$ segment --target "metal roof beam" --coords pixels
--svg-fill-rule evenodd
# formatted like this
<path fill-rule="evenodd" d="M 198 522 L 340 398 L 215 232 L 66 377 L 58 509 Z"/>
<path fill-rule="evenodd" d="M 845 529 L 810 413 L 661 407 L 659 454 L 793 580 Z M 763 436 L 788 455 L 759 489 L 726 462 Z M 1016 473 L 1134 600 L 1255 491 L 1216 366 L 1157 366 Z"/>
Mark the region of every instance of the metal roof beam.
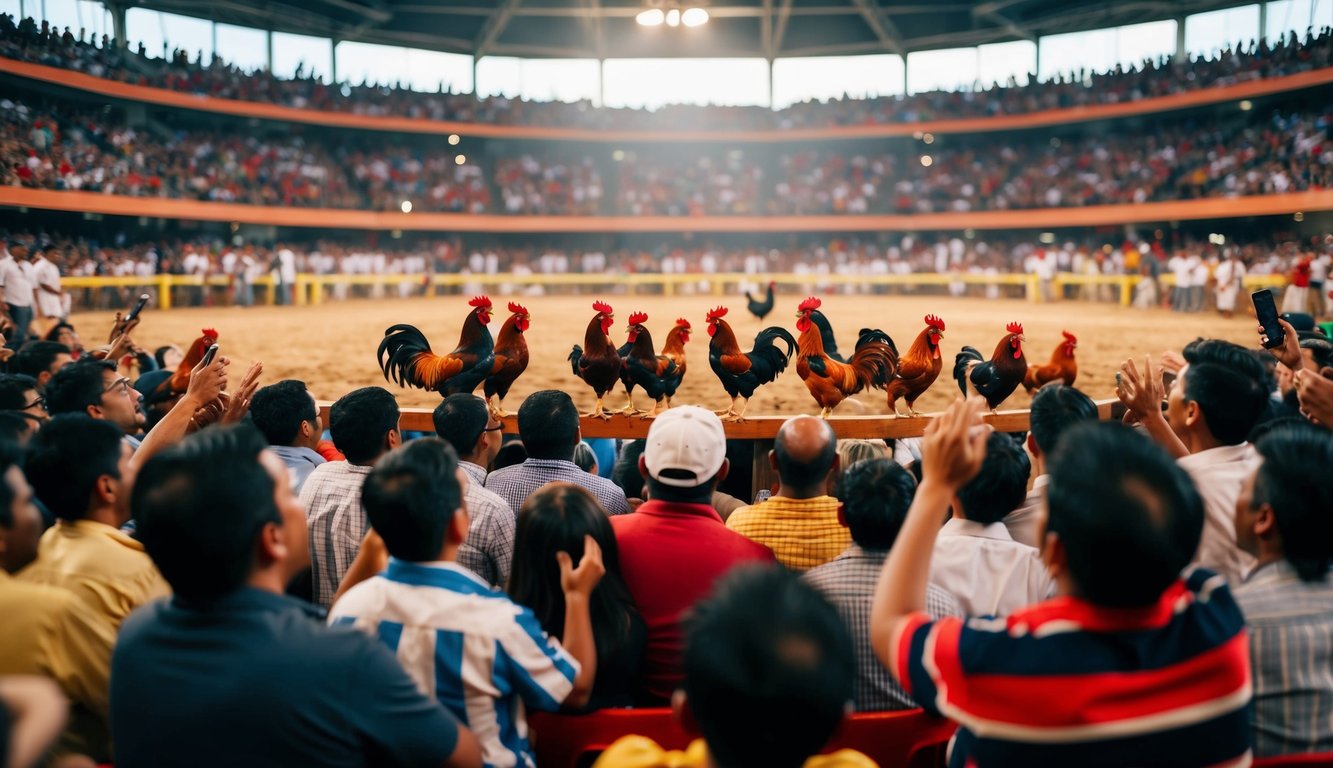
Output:
<path fill-rule="evenodd" d="M 782 51 L 782 46 L 792 11 L 793 0 L 782 0 L 781 4 L 779 7 L 772 34 L 772 58 L 776 58 Z"/>
<path fill-rule="evenodd" d="M 901 55 L 905 55 L 901 34 L 896 25 L 879 6 L 876 0 L 854 0 L 855 6 L 867 24 L 887 51 Z"/>
<path fill-rule="evenodd" d="M 476 39 L 474 50 L 474 56 L 480 58 L 486 54 L 504 32 L 521 0 L 503 0 L 490 18 L 486 21 Z"/>

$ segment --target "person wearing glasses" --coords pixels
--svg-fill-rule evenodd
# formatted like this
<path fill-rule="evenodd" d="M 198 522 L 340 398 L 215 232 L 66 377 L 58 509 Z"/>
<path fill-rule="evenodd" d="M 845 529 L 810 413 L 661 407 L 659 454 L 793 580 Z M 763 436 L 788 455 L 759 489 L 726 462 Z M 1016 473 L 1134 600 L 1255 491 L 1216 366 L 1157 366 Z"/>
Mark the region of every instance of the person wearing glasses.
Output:
<path fill-rule="evenodd" d="M 483 485 L 490 465 L 501 448 L 503 426 L 491 413 L 482 399 L 471 393 L 457 393 L 444 399 L 432 414 L 436 435 L 451 445 L 459 456 L 459 466 L 470 479 L 464 495 L 470 518 L 468 534 L 459 551 L 458 562 L 497 588 L 505 588 L 510 576 L 516 527 L 516 515 L 505 500 Z"/>
<path fill-rule="evenodd" d="M 36 380 L 31 376 L 20 374 L 0 374 L 0 411 L 14 411 L 26 417 L 32 417 L 41 423 L 49 418 L 46 408 L 46 400 L 39 392 Z"/>

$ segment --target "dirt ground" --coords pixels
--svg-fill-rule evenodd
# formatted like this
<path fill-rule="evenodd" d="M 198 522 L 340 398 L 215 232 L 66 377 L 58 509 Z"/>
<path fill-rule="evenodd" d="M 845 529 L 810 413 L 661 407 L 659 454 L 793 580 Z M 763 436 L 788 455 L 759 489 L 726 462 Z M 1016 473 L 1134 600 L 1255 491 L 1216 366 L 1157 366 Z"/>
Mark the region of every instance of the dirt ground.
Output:
<path fill-rule="evenodd" d="M 1257 345 L 1253 318 L 1224 320 L 1212 313 L 1182 315 L 1160 310 L 1137 311 L 1115 305 L 1072 302 L 1037 305 L 1025 301 L 925 296 L 824 296 L 823 307 L 844 350 L 851 348 L 857 329 L 869 325 L 885 329 L 904 353 L 923 327 L 923 314 L 936 313 L 948 324 L 943 343 L 945 367 L 935 385 L 917 403 L 918 410 L 937 411 L 959 393 L 950 375 L 954 353 L 965 343 L 990 354 L 1010 320 L 1024 323 L 1028 364 L 1045 364 L 1066 329 L 1078 336 L 1079 387 L 1095 398 L 1113 397 L 1114 371 L 1127 356 L 1157 355 L 1200 336 L 1221 337 L 1250 346 Z M 234 360 L 237 380 L 250 361 L 263 360 L 265 383 L 287 378 L 304 379 L 319 400 L 332 400 L 353 388 L 381 384 L 397 394 L 403 406 L 433 407 L 440 399 L 436 393 L 401 389 L 383 379 L 374 356 L 385 327 L 402 321 L 420 327 L 438 354 L 453 350 L 466 312 L 466 296 L 432 298 L 358 300 L 307 307 L 208 308 L 147 311 L 135 339 L 145 350 L 173 342 L 185 348 L 205 326 L 218 329 L 222 353 Z M 533 318 L 527 336 L 532 361 L 505 401 L 506 410 L 516 411 L 525 394 L 553 387 L 570 392 L 581 409 L 592 407 L 592 389 L 572 375 L 566 359 L 573 344 L 582 342 L 595 296 L 522 297 Z M 689 319 L 695 330 L 687 349 L 688 372 L 675 401 L 724 408 L 727 396 L 709 367 L 705 313 L 720 301 L 709 296 L 621 296 L 606 297 L 615 309 L 614 343 L 624 343 L 626 319 L 632 311 L 644 311 L 658 349 L 677 316 Z M 777 415 L 819 411 L 795 371 L 794 362 L 777 381 L 758 390 L 747 415 Z M 744 350 L 763 325 L 782 324 L 794 333 L 795 295 L 779 295 L 776 309 L 763 324 L 747 312 L 744 296 L 721 299 Z M 109 313 L 82 313 L 71 318 L 88 345 L 102 342 L 112 319 Z M 837 414 L 889 412 L 884 394 L 874 390 L 840 406 Z M 1001 407 L 1025 408 L 1030 400 L 1021 388 Z M 490 323 L 495 333 L 508 314 L 500 311 Z M 492 295 L 497 310 L 504 307 L 511 297 Z M 618 408 L 624 398 L 617 394 L 608 400 Z"/>

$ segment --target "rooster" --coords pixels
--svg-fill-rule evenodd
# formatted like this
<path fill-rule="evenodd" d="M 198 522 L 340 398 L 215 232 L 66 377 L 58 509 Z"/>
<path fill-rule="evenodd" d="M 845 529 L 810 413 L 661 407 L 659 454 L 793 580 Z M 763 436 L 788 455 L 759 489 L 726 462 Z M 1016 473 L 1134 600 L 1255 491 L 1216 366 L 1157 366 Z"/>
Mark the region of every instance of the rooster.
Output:
<path fill-rule="evenodd" d="M 1075 350 L 1077 346 L 1077 338 L 1067 331 L 1062 331 L 1064 341 L 1057 346 L 1053 353 L 1049 364 L 1043 366 L 1029 367 L 1023 381 L 1026 390 L 1030 395 L 1047 383 L 1059 380 L 1068 386 L 1073 386 L 1078 372 Z"/>
<path fill-rule="evenodd" d="M 686 370 L 686 362 L 684 346 L 689 340 L 691 325 L 687 319 L 678 318 L 674 327 L 669 331 L 665 342 L 663 346 L 661 356 L 665 357 L 675 364 L 675 373 L 666 379 L 667 386 L 665 392 L 667 409 L 671 407 L 671 401 L 683 380 Z"/>
<path fill-rule="evenodd" d="M 774 293 L 775 285 L 775 281 L 770 281 L 767 286 L 766 298 L 762 301 L 755 298 L 751 293 L 747 291 L 746 296 L 748 303 L 748 309 L 753 315 L 761 321 L 773 310 L 775 302 Z"/>
<path fill-rule="evenodd" d="M 731 398 L 730 406 L 717 414 L 728 420 L 743 421 L 748 401 L 759 386 L 772 382 L 784 371 L 796 349 L 796 339 L 785 329 L 777 326 L 765 328 L 755 337 L 754 346 L 750 353 L 742 353 L 732 329 L 723 318 L 729 311 L 725 306 L 707 312 L 708 333 L 711 338 L 709 346 L 710 366 Z M 781 340 L 788 346 L 785 353 L 775 345 L 775 340 Z M 740 410 L 736 410 L 737 397 L 744 398 Z"/>
<path fill-rule="evenodd" d="M 676 379 L 676 365 L 668 356 L 656 355 L 650 334 L 643 324 L 648 318 L 647 314 L 639 312 L 629 315 L 628 341 L 626 347 L 621 348 L 620 356 L 624 363 L 620 378 L 626 389 L 628 404 L 624 412 L 628 414 L 643 414 L 643 418 L 653 418 L 661 412 L 666 395 L 669 379 Z M 657 403 L 652 412 L 644 412 L 633 406 L 632 391 L 637 384 Z"/>
<path fill-rule="evenodd" d="M 193 370 L 202 360 L 207 351 L 219 338 L 218 332 L 210 328 L 201 329 L 201 335 L 190 346 L 173 374 L 158 385 L 148 400 L 153 403 L 172 402 L 187 391 Z"/>
<path fill-rule="evenodd" d="M 609 420 L 612 415 L 601 406 L 604 396 L 613 389 L 620 378 L 623 362 L 607 334 L 613 325 L 613 308 L 603 301 L 595 301 L 592 306 L 596 312 L 586 329 L 584 346 L 574 345 L 568 359 L 574 374 L 594 389 L 597 399 L 592 411 L 582 415 L 586 417 L 595 417 Z"/>
<path fill-rule="evenodd" d="M 851 360 L 843 362 L 832 359 L 825 352 L 822 330 L 813 319 L 822 303 L 819 298 L 809 297 L 798 306 L 797 329 L 800 333 L 797 371 L 821 409 L 820 417 L 828 418 L 832 412 L 845 398 L 869 388 L 885 388 L 895 375 L 898 365 L 898 352 L 891 338 L 878 329 L 862 329 Z"/>
<path fill-rule="evenodd" d="M 469 301 L 472 310 L 464 321 L 458 345 L 452 352 L 444 355 L 434 354 L 426 337 L 416 327 L 406 324 L 396 324 L 387 329 L 377 351 L 378 361 L 386 380 L 391 380 L 401 386 L 408 386 L 437 391 L 444 397 L 461 392 L 472 393 L 494 369 L 496 358 L 494 340 L 486 327 L 491 319 L 492 302 L 487 296 L 478 296 Z"/>
<path fill-rule="evenodd" d="M 1006 326 L 1007 334 L 997 345 L 991 359 L 986 362 L 978 350 L 965 345 L 956 356 L 954 377 L 965 397 L 973 392 L 984 396 L 992 412 L 1022 383 L 1027 370 L 1027 365 L 1022 348 L 1024 338 L 1022 325 L 1013 321 Z"/>
<path fill-rule="evenodd" d="M 495 342 L 495 361 L 490 374 L 484 381 L 483 390 L 489 408 L 496 417 L 502 419 L 509 415 L 500 405 L 514 382 L 525 370 L 529 361 L 529 354 L 524 334 L 530 325 L 530 314 L 526 308 L 512 301 L 508 305 L 511 315 L 501 327 Z"/>
<path fill-rule="evenodd" d="M 926 326 L 918 335 L 909 350 L 900 358 L 897 375 L 887 388 L 888 405 L 900 417 L 896 402 L 900 397 L 906 401 L 907 415 L 914 417 L 919 415 L 914 409 L 914 403 L 936 380 L 942 369 L 942 356 L 939 343 L 945 329 L 945 321 L 933 315 L 927 315 L 924 319 Z"/>

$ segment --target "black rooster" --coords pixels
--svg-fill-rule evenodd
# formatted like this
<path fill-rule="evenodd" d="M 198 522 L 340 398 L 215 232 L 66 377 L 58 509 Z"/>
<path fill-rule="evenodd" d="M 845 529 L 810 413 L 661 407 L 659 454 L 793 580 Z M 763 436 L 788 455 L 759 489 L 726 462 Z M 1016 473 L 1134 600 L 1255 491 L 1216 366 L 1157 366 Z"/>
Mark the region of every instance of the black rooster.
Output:
<path fill-rule="evenodd" d="M 751 313 L 761 321 L 774 309 L 775 303 L 774 293 L 775 287 L 775 281 L 770 281 L 767 286 L 766 297 L 762 302 L 757 299 L 749 292 L 745 293 L 748 301 L 748 308 Z"/>

